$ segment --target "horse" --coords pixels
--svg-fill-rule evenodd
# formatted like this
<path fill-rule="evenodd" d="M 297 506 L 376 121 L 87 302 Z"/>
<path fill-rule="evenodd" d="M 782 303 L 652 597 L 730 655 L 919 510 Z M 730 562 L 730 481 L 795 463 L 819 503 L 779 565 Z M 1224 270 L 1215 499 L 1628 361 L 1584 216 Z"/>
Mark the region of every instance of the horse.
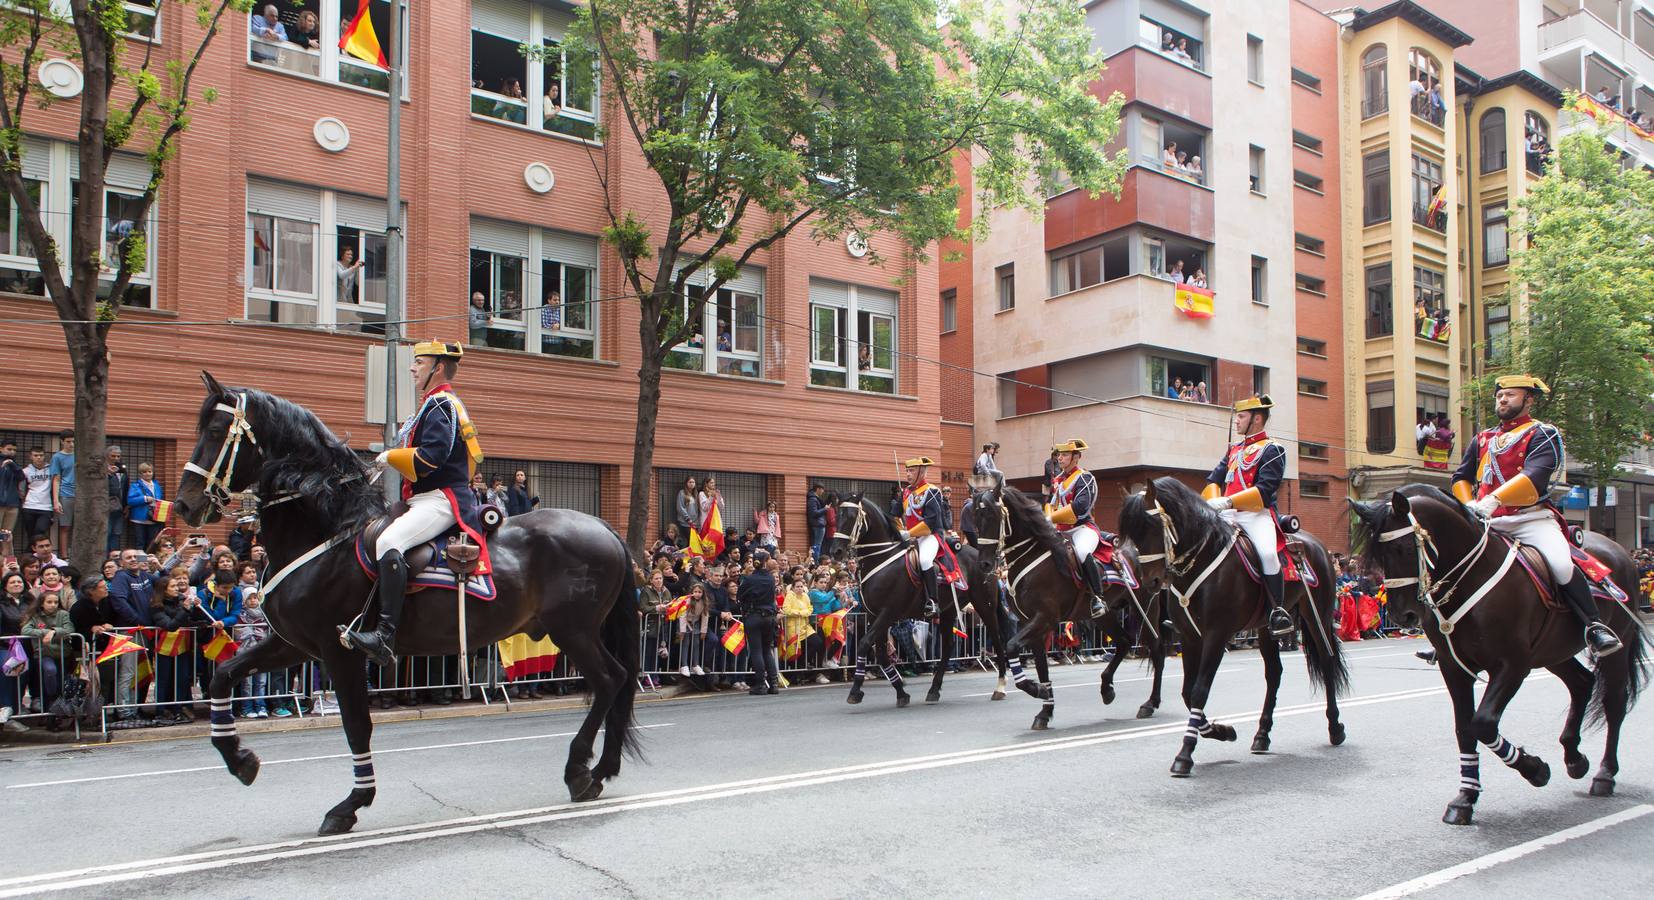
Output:
<path fill-rule="evenodd" d="M 1191 714 L 1182 747 L 1170 767 L 1173 777 L 1189 777 L 1193 768 L 1193 751 L 1200 737 L 1223 741 L 1237 740 L 1234 727 L 1208 721 L 1203 710 L 1230 637 L 1243 630 L 1261 628 L 1270 605 L 1264 588 L 1249 575 L 1237 541 L 1238 529 L 1223 520 L 1196 492 L 1171 476 L 1153 479 L 1142 492 L 1127 497 L 1120 514 L 1120 532 L 1143 550 L 1165 553 L 1166 582 L 1177 603 L 1167 602 L 1168 618 L 1175 620 L 1183 639 L 1184 680 L 1182 694 Z M 1295 610 L 1306 633 L 1303 652 L 1311 679 L 1325 691 L 1329 739 L 1334 747 L 1343 743 L 1347 733 L 1338 716 L 1337 697 L 1348 689 L 1348 670 L 1331 620 L 1336 601 L 1331 558 L 1322 544 L 1307 533 L 1295 536 L 1304 544 L 1304 562 L 1312 569 L 1318 585 L 1288 582 L 1288 610 Z M 1273 717 L 1282 671 L 1279 643 L 1266 629 L 1259 629 L 1258 647 L 1264 664 L 1266 696 L 1251 751 L 1260 754 L 1270 749 Z M 1293 592 L 1302 594 L 1296 603 L 1289 598 Z"/>
<path fill-rule="evenodd" d="M 904 560 L 914 543 L 900 539 L 900 529 L 875 503 L 856 492 L 838 503 L 836 530 L 828 539 L 823 553 L 841 565 L 854 558 L 864 606 L 871 616 L 859 640 L 852 645 L 854 672 L 847 702 L 853 705 L 863 702 L 867 655 L 871 654 L 896 692 L 898 708 L 909 706 L 910 698 L 897 667 L 890 662 L 887 641 L 891 626 L 898 620 L 924 618 L 924 589 L 909 576 Z M 947 662 L 952 656 L 953 630 L 964 604 L 976 597 L 998 597 L 990 562 L 984 569 L 984 561 L 973 549 L 965 548 L 957 555 L 968 584 L 965 600 L 960 599 L 957 589 L 945 583 L 939 595 L 940 652 L 925 703 L 939 703 Z M 996 601 L 974 606 L 996 653 L 1000 684 L 996 699 L 1002 699 L 1007 660 L 1000 634 Z"/>
<path fill-rule="evenodd" d="M 1619 766 L 1617 752 L 1621 723 L 1648 679 L 1648 650 L 1642 627 L 1625 603 L 1607 603 L 1599 609 L 1626 649 L 1598 661 L 1594 673 L 1574 657 L 1584 648 L 1583 630 L 1570 611 L 1549 608 L 1523 566 L 1514 565 L 1516 547 L 1495 537 L 1487 522 L 1437 487 L 1413 483 L 1393 492 L 1387 500 L 1351 504 L 1358 521 L 1357 545 L 1365 543 L 1368 558 L 1386 573 L 1391 607 L 1420 622 L 1437 653 L 1438 667 L 1451 700 L 1460 759 L 1460 789 L 1442 816 L 1447 825 L 1470 825 L 1481 790 L 1478 743 L 1486 746 L 1534 787 L 1546 785 L 1551 774 L 1547 762 L 1506 739 L 1498 730 L 1502 713 L 1533 668 L 1546 668 L 1569 688 L 1570 704 L 1559 740 L 1568 777 L 1581 780 L 1589 770 L 1589 760 L 1579 751 L 1582 723 L 1606 724 L 1605 751 L 1588 793 L 1593 796 L 1612 796 Z M 1615 583 L 1635 590 L 1637 569 L 1624 548 L 1594 532 L 1587 535 L 1583 548 L 1610 568 Z M 1484 671 L 1489 676 L 1479 704 L 1475 702 L 1473 687 Z"/>
<path fill-rule="evenodd" d="M 996 478 L 974 485 L 973 507 L 978 529 L 977 548 L 990 547 L 1005 560 L 1012 604 L 1023 625 L 1010 642 L 1012 673 L 1017 687 L 1043 703 L 1030 728 L 1047 731 L 1054 712 L 1054 694 L 1048 673 L 1047 642 L 1062 621 L 1090 622 L 1090 592 L 1077 572 L 1068 540 L 1049 522 L 1037 500 Z M 1152 637 L 1150 645 L 1153 680 L 1150 697 L 1137 711 L 1137 718 L 1150 718 L 1159 706 L 1166 642 L 1158 624 L 1159 614 L 1156 600 L 1161 563 L 1152 560 L 1153 576 L 1144 574 L 1136 548 L 1124 540 L 1115 548 L 1141 580 L 1140 591 L 1110 582 L 1102 598 L 1111 611 L 1096 623 L 1114 641 L 1115 653 L 1100 675 L 1100 690 L 1105 706 L 1117 699 L 1113 679 L 1130 646 L 1123 615 L 1127 603 L 1135 608 Z M 1023 652 L 1032 652 L 1038 684 L 1023 669 L 1020 657 Z"/>
<path fill-rule="evenodd" d="M 364 654 L 341 644 L 340 629 L 361 615 L 372 625 L 374 584 L 356 560 L 355 537 L 388 507 L 361 460 L 309 410 L 269 393 L 245 387 L 228 388 L 203 371 L 207 394 L 198 414 L 198 438 L 173 506 L 192 528 L 220 519 L 233 494 L 253 491 L 259 500 L 268 564 L 276 574 L 266 578 L 262 604 L 273 634 L 217 667 L 210 684 L 211 740 L 231 773 L 250 786 L 261 768 L 258 756 L 240 745 L 231 711 L 231 688 L 250 674 L 281 670 L 310 658 L 323 662 L 332 677 L 356 778 L 350 794 L 326 813 L 319 835 L 347 833 L 376 795 L 367 675 Z M 633 710 L 640 664 L 640 636 L 630 549 L 604 521 L 575 511 L 543 509 L 505 520 L 489 541 L 497 597 L 489 602 L 466 598 L 466 645 L 475 648 L 524 631 L 535 637 L 549 635 L 584 676 L 592 692 L 592 704 L 571 746 L 563 777 L 574 802 L 597 800 L 605 782 L 619 775 L 622 754 L 639 755 Z M 453 655 L 461 649 L 454 594 L 412 599 L 398 633 L 398 651 L 416 655 Z M 597 767 L 588 767 L 600 725 L 607 729 Z"/>

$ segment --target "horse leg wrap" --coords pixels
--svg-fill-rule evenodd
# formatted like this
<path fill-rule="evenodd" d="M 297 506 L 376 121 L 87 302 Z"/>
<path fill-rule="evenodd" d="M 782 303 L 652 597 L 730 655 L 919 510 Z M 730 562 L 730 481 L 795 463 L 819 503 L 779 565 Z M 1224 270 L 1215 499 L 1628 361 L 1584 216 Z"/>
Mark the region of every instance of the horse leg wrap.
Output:
<path fill-rule="evenodd" d="M 359 789 L 375 789 L 376 783 L 371 752 L 359 754 L 353 754 L 354 788 Z"/>
<path fill-rule="evenodd" d="M 1521 748 L 1513 744 L 1501 735 L 1497 735 L 1495 741 L 1486 745 L 1507 766 L 1514 767 L 1521 755 Z"/>
<path fill-rule="evenodd" d="M 234 738 L 236 734 L 235 720 L 231 709 L 232 699 L 211 699 L 209 704 L 210 712 L 210 737 L 215 738 Z"/>
<path fill-rule="evenodd" d="M 1475 753 L 1460 754 L 1459 769 L 1462 790 L 1480 792 L 1482 788 L 1479 779 L 1479 755 Z"/>
<path fill-rule="evenodd" d="M 854 671 L 855 678 L 859 681 L 865 678 L 867 667 L 864 662 L 858 662 Z"/>
<path fill-rule="evenodd" d="M 1191 709 L 1188 726 L 1186 732 L 1186 737 L 1191 738 L 1209 735 L 1213 727 L 1212 723 L 1208 721 L 1201 709 Z"/>
<path fill-rule="evenodd" d="M 896 666 L 892 664 L 883 666 L 882 671 L 888 682 L 894 687 L 900 690 L 903 685 L 903 680 Z"/>
<path fill-rule="evenodd" d="M 1009 669 L 1015 683 L 1021 684 L 1029 680 L 1031 676 L 1025 671 L 1020 659 L 1014 658 L 1009 661 Z"/>
<path fill-rule="evenodd" d="M 1040 699 L 1044 701 L 1047 707 L 1053 706 L 1054 701 L 1054 689 L 1052 683 L 1048 681 L 1040 682 Z"/>

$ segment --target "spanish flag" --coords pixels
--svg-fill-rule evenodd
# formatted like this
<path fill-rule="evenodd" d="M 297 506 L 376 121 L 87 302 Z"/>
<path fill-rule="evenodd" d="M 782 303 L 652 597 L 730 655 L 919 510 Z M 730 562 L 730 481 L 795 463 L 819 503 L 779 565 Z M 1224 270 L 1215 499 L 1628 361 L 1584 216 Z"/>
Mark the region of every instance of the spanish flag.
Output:
<path fill-rule="evenodd" d="M 719 505 L 714 501 L 706 514 L 699 529 L 691 529 L 690 542 L 690 551 L 709 560 L 717 558 L 724 551 L 725 541 Z"/>
<path fill-rule="evenodd" d="M 169 501 L 161 500 L 154 500 L 151 504 L 151 517 L 153 522 L 157 524 L 166 524 L 171 514 L 173 504 Z"/>
<path fill-rule="evenodd" d="M 339 48 L 352 56 L 388 69 L 388 63 L 374 28 L 369 12 L 371 0 L 359 0 L 359 8 L 342 35 L 339 44 Z"/>
<path fill-rule="evenodd" d="M 952 627 L 952 632 L 955 638 L 960 641 L 967 641 L 969 637 L 968 633 L 961 629 L 957 624 Z"/>
<path fill-rule="evenodd" d="M 1057 634 L 1057 645 L 1062 648 L 1073 648 L 1079 646 L 1080 640 L 1075 632 L 1074 623 L 1070 621 L 1063 621 Z"/>
<path fill-rule="evenodd" d="M 820 617 L 818 624 L 823 637 L 824 645 L 829 645 L 835 642 L 841 643 L 845 642 L 847 610 L 842 609 Z"/>
<path fill-rule="evenodd" d="M 553 672 L 561 649 L 547 637 L 532 641 L 527 634 L 519 633 L 497 643 L 498 652 L 505 675 L 513 679 L 526 676 Z"/>
<path fill-rule="evenodd" d="M 1210 289 L 1184 284 L 1175 284 L 1174 303 L 1178 311 L 1190 318 L 1205 319 L 1212 318 L 1214 314 L 1214 294 Z"/>
<path fill-rule="evenodd" d="M 667 621 L 676 621 L 683 615 L 687 608 L 690 601 L 688 596 L 684 595 L 676 598 L 666 605 L 665 614 Z"/>
<path fill-rule="evenodd" d="M 806 636 L 804 632 L 800 631 L 789 635 L 784 635 L 781 639 L 779 651 L 779 655 L 782 660 L 790 661 L 796 659 L 801 652 Z"/>
<path fill-rule="evenodd" d="M 732 654 L 738 654 L 745 649 L 747 642 L 743 624 L 737 621 L 725 633 L 722 639 L 722 643 L 725 649 Z"/>
<path fill-rule="evenodd" d="M 148 691 L 154 679 L 154 668 L 147 653 L 138 658 L 134 675 L 134 687 L 136 696 L 140 702 L 148 695 Z"/>
<path fill-rule="evenodd" d="M 105 649 L 97 658 L 96 663 L 101 664 L 127 653 L 142 652 L 145 648 L 139 643 L 123 635 L 117 634 L 111 634 Z"/>
<path fill-rule="evenodd" d="M 239 649 L 239 644 L 228 636 L 228 631 L 219 631 L 211 641 L 202 648 L 203 656 L 216 663 L 221 663 L 231 658 Z"/>
<path fill-rule="evenodd" d="M 191 629 L 178 629 L 180 630 L 160 632 L 154 651 L 159 655 L 171 657 L 177 657 L 190 650 L 193 645 L 193 635 Z"/>
<path fill-rule="evenodd" d="M 1434 227 L 1439 223 L 1439 218 L 1445 209 L 1446 199 L 1445 184 L 1438 188 L 1426 212 L 1426 226 Z"/>

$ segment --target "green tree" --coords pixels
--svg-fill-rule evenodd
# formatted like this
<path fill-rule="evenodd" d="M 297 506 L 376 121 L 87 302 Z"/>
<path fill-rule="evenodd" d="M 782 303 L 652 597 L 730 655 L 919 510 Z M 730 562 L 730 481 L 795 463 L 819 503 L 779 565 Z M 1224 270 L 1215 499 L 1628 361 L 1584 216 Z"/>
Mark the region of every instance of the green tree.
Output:
<path fill-rule="evenodd" d="M 1503 372 L 1526 372 L 1542 378 L 1553 390 L 1536 413 L 1562 430 L 1570 462 L 1587 470 L 1601 497 L 1619 461 L 1654 433 L 1654 177 L 1640 168 L 1622 166 L 1618 154 L 1597 130 L 1586 128 L 1562 138 L 1545 173 L 1520 203 L 1511 233 L 1526 238 L 1512 253 L 1512 325 L 1508 345 L 1496 346 L 1490 373 L 1471 387 L 1477 403 L 1487 404 L 1494 377 Z"/>
<path fill-rule="evenodd" d="M 86 566 L 103 556 L 108 496 L 104 450 L 109 368 L 108 335 L 118 320 L 133 274 L 145 269 L 148 237 L 141 226 L 118 238 L 107 251 L 101 213 L 74 215 L 67 259 L 44 225 L 38 196 L 23 176 L 25 121 L 63 103 L 77 106 L 79 171 L 73 197 L 78 210 L 103 211 L 107 172 L 112 156 L 120 149 L 145 155 L 151 175 L 131 219 L 144 224 L 160 187 L 165 169 L 190 121 L 190 109 L 197 97 L 193 83 L 199 63 L 227 13 L 247 13 L 253 0 L 179 0 L 155 3 L 159 15 L 191 15 L 199 27 L 179 54 L 171 55 L 149 42 L 128 43 L 126 34 L 134 27 L 122 0 L 9 0 L 0 13 L 0 179 L 17 214 L 20 231 L 34 249 L 45 289 L 61 323 L 74 376 L 77 497 L 71 559 Z M 80 95 L 62 99 L 40 88 L 39 64 L 54 57 L 71 59 L 84 75 Z M 213 99 L 209 90 L 198 92 L 203 100 Z"/>
<path fill-rule="evenodd" d="M 823 242 L 854 232 L 895 234 L 905 249 L 903 263 L 925 259 L 931 244 L 960 234 L 952 160 L 961 153 L 973 160 L 976 200 L 985 212 L 1015 206 L 1038 212 L 1063 179 L 1094 194 L 1118 191 L 1125 156 L 1110 158 L 1102 149 L 1118 133 L 1119 97 L 1101 102 L 1089 90 L 1102 68 L 1079 5 L 1067 0 L 740 0 L 590 0 L 571 32 L 570 45 L 596 67 L 609 103 L 604 137 L 636 142 L 652 177 L 646 189 L 664 202 L 665 216 L 649 221 L 630 211 L 639 190 L 598 172 L 609 224 L 603 237 L 615 247 L 627 286 L 641 308 L 639 384 L 627 539 L 636 548 L 647 539 L 647 515 L 663 361 L 694 331 L 704 304 L 746 261 L 801 227 Z M 704 293 L 690 298 L 685 287 L 709 271 Z M 978 215 L 972 228 L 980 235 L 988 216 Z"/>

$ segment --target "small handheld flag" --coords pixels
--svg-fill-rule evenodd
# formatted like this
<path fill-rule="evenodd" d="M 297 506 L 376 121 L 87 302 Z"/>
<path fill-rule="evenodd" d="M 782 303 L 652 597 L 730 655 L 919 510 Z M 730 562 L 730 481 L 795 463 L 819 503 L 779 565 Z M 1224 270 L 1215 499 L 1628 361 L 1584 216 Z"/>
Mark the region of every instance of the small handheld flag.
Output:
<path fill-rule="evenodd" d="M 683 615 L 689 604 L 689 597 L 685 595 L 676 598 L 666 605 L 665 614 L 668 621 L 676 621 Z"/>
<path fill-rule="evenodd" d="M 128 653 L 140 652 L 145 649 L 142 645 L 123 635 L 112 634 L 105 649 L 95 661 L 98 665 Z"/>
<path fill-rule="evenodd" d="M 743 623 L 735 622 L 723 636 L 722 643 L 726 650 L 732 654 L 738 654 L 745 649 L 747 642 Z"/>
<path fill-rule="evenodd" d="M 220 663 L 232 658 L 239 649 L 239 644 L 228 636 L 227 632 L 220 632 L 201 650 L 204 656 L 216 663 Z"/>

